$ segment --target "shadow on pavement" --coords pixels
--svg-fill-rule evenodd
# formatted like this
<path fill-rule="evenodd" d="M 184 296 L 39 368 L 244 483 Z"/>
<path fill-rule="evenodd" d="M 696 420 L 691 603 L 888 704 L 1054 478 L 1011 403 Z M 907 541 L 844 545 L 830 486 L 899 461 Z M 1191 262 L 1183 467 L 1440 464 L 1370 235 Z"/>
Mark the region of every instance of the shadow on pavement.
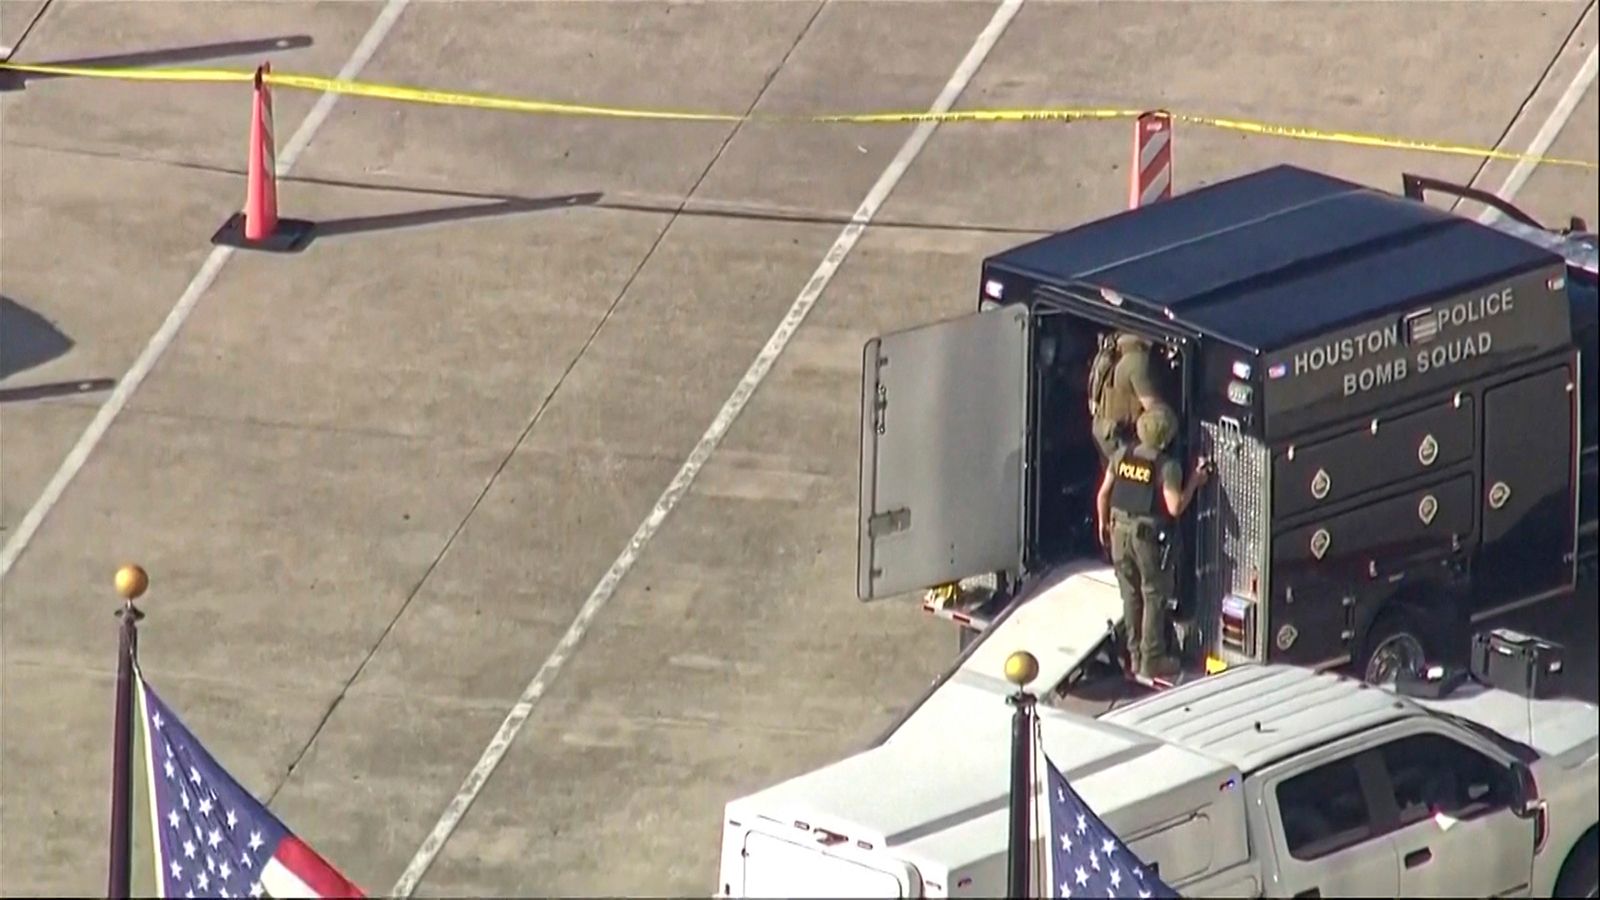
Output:
<path fill-rule="evenodd" d="M 583 204 L 599 209 L 743 221 L 828 225 L 843 227 L 851 223 L 851 215 L 765 208 L 751 204 L 724 203 L 683 208 L 677 200 L 617 199 Z M 291 174 L 278 179 L 278 184 L 307 184 L 356 190 L 493 201 L 511 204 L 537 204 L 549 200 L 510 194 L 429 187 L 395 183 L 365 182 Z M 873 219 L 872 228 L 960 232 L 1039 237 L 1059 229 L 1055 226 L 1000 225 L 991 223 L 910 221 L 880 218 Z M 151 156 L 141 156 L 75 147 L 53 147 L 14 142 L 17 146 L 78 155 L 142 161 L 184 169 L 245 178 L 245 169 Z M 337 220 L 331 220 L 318 225 L 317 233 L 327 233 Z M 280 187 L 280 214 L 288 214 L 284 209 Z"/>
<path fill-rule="evenodd" d="M 0 295 L 0 379 L 45 364 L 67 353 L 74 345 L 73 341 L 41 315 L 17 303 L 8 296 Z"/>
<path fill-rule="evenodd" d="M 101 56 L 31 62 L 31 64 L 67 67 L 121 68 L 142 68 L 156 66 L 169 66 L 243 56 L 251 56 L 312 46 L 314 42 L 309 35 L 297 34 L 270 38 L 213 43 Z M 0 91 L 23 89 L 27 83 L 73 76 L 0 70 Z"/>
<path fill-rule="evenodd" d="M 66 354 L 74 346 L 74 342 L 45 317 L 5 296 L 0 294 L 0 380 L 50 362 Z M 109 389 L 115 385 L 115 379 L 95 378 L 0 389 L 0 404 L 96 392 Z"/>
<path fill-rule="evenodd" d="M 598 192 L 534 198 L 502 197 L 499 202 L 468 204 L 437 209 L 323 220 L 316 223 L 312 241 L 328 237 L 398 229 L 450 222 L 520 214 L 558 208 L 595 205 L 603 195 Z"/>

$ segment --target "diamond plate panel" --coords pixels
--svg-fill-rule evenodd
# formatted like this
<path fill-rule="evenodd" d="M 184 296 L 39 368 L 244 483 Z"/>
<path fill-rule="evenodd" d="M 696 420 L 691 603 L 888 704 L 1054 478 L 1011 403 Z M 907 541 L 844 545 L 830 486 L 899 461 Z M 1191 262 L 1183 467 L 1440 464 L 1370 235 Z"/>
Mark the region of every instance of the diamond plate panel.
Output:
<path fill-rule="evenodd" d="M 1263 659 L 1260 635 L 1269 633 L 1266 598 L 1260 595 L 1268 583 L 1270 484 L 1270 452 L 1259 441 L 1242 433 L 1235 423 L 1203 423 L 1202 451 L 1217 466 L 1208 488 L 1214 502 L 1203 512 L 1199 535 L 1204 552 L 1197 624 L 1203 630 L 1199 644 L 1229 663 Z M 1221 598 L 1229 592 L 1252 598 L 1256 602 L 1255 645 L 1244 654 L 1222 648 L 1220 637 Z"/>

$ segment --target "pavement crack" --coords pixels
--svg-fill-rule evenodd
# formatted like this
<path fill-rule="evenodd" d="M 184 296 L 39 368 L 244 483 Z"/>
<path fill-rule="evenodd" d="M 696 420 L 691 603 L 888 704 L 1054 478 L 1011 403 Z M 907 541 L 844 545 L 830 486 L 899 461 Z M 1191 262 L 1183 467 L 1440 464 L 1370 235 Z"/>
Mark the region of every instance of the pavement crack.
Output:
<path fill-rule="evenodd" d="M 773 204 L 756 199 L 692 199 L 687 203 L 677 195 L 606 191 L 603 198 L 580 208 L 598 213 L 636 214 L 666 217 L 669 226 L 675 218 L 694 218 L 807 226 L 845 227 L 853 220 L 854 208 L 834 210 Z M 536 203 L 542 199 L 489 189 L 450 188 L 424 184 L 353 180 L 344 178 L 291 174 L 278 177 L 279 184 L 298 184 L 371 193 L 486 201 L 484 205 Z M 155 155 L 7 139 L 7 147 L 130 164 L 151 165 L 241 179 L 247 174 L 240 168 Z M 1058 230 L 1052 225 L 970 221 L 924 221 L 884 217 L 873 220 L 874 229 L 1042 237 Z"/>
<path fill-rule="evenodd" d="M 7 61 L 20 49 L 36 26 L 53 6 L 54 0 L 45 0 L 22 31 L 14 43 L 6 47 L 0 47 L 3 52 L 0 58 Z"/>
<path fill-rule="evenodd" d="M 630 274 L 592 330 L 554 384 L 541 400 L 524 429 L 501 460 L 448 538 L 325 711 L 312 733 L 266 798 L 268 807 L 288 782 L 352 687 L 438 567 L 509 464 L 542 419 L 557 394 L 609 322 L 637 279 L 664 241 L 710 173 L 739 133 L 817 20 L 829 0 L 819 0 L 812 13 L 778 62 L 768 74 L 739 122 L 735 123 Z"/>
<path fill-rule="evenodd" d="M 488 449 L 489 445 L 465 441 L 459 436 L 450 437 L 425 433 L 412 433 L 367 427 L 306 423 L 264 419 L 252 416 L 229 416 L 164 409 L 141 409 L 127 413 L 136 418 L 164 419 L 183 422 L 251 427 L 269 430 L 348 437 L 359 437 L 421 443 L 448 443 L 451 448 L 471 451 Z M 91 409 L 97 408 L 95 404 L 68 401 L 60 405 Z"/>

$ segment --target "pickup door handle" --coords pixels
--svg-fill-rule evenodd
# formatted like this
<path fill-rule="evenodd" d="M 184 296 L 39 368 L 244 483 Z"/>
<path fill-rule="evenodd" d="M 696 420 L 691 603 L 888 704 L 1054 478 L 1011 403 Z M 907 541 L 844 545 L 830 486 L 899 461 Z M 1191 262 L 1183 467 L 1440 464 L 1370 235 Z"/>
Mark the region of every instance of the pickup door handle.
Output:
<path fill-rule="evenodd" d="M 1425 847 L 1406 854 L 1404 858 L 1404 864 L 1406 868 L 1414 868 L 1422 865 L 1430 861 L 1432 857 L 1430 848 Z"/>

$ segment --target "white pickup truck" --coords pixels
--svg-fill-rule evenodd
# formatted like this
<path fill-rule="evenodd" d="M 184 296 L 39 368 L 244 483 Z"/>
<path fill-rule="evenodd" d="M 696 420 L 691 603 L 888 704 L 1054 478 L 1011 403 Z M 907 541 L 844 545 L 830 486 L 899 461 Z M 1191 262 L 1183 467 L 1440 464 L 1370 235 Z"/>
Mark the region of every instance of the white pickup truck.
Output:
<path fill-rule="evenodd" d="M 1089 634 L 1121 609 L 1111 570 L 1090 563 L 1058 574 L 989 628 L 907 716 L 870 749 L 727 804 L 718 896 L 849 897 L 1003 896 L 1006 890 L 1011 710 L 1002 662 L 1014 650 L 1029 650 L 1042 665 L 1034 683 L 1044 751 L 1094 811 L 1168 884 L 1184 896 L 1596 896 L 1600 707 L 1573 699 L 1531 699 L 1470 682 L 1442 699 L 1419 699 L 1343 677 L 1288 666 L 1247 664 L 1191 681 L 1091 717 L 1051 706 L 1052 689 L 1080 668 L 1098 647 L 1060 645 L 1059 637 Z M 1036 859 L 1049 858 L 1044 836 L 1034 838 Z"/>

